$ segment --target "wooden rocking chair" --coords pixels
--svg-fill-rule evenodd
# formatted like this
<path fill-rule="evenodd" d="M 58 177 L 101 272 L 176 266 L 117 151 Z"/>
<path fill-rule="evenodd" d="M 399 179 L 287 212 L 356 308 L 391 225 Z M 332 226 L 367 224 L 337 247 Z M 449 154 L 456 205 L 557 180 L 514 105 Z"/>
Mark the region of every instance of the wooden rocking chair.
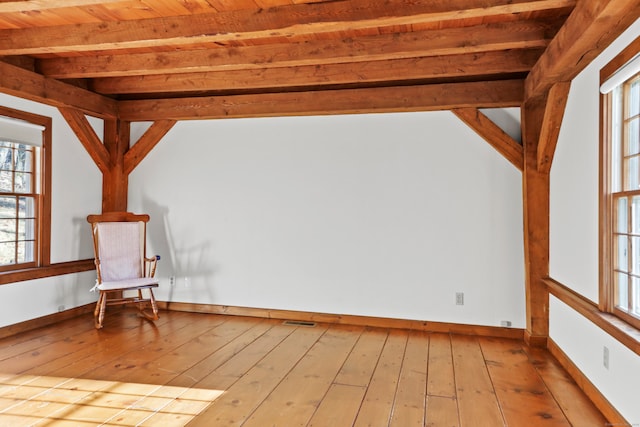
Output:
<path fill-rule="evenodd" d="M 99 296 L 94 313 L 95 325 L 97 329 L 103 328 L 103 322 L 107 305 L 137 304 L 140 314 L 146 318 L 153 320 L 158 320 L 158 310 L 152 288 L 158 287 L 158 280 L 154 278 L 156 267 L 156 263 L 161 257 L 157 256 L 146 258 L 146 223 L 150 220 L 148 215 L 139 215 L 127 212 L 110 212 L 99 215 L 89 215 L 86 220 L 91 224 L 94 248 L 97 277 L 95 289 L 99 290 Z M 126 291 L 138 291 L 136 296 L 124 296 Z M 143 298 L 142 290 L 148 290 L 149 298 Z"/>

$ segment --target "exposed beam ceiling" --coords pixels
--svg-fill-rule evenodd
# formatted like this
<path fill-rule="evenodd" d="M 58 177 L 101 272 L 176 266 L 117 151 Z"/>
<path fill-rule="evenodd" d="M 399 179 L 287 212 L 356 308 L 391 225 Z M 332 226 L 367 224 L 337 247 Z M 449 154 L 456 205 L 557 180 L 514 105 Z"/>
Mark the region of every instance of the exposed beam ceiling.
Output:
<path fill-rule="evenodd" d="M 104 117 L 117 115 L 126 120 L 175 120 L 188 118 L 416 110 L 421 109 L 478 108 L 518 106 L 528 97 L 543 96 L 558 79 L 567 79 L 576 74 L 577 62 L 599 50 L 601 42 L 620 32 L 640 14 L 637 2 L 629 0 L 360 0 L 323 1 L 313 0 L 161 0 L 23 0 L 0 2 L 0 91 Z M 518 95 L 513 92 L 515 86 L 523 88 Z M 497 93 L 482 93 L 489 87 Z"/>
<path fill-rule="evenodd" d="M 495 0 L 491 2 L 476 0 L 460 0 L 417 2 L 402 0 L 385 0 L 310 2 L 282 5 L 277 0 L 265 2 L 272 7 L 262 8 L 257 6 L 249 9 L 217 11 L 212 9 L 208 12 L 177 15 L 159 12 L 164 16 L 137 20 L 124 9 L 124 20 L 75 23 L 42 27 L 7 29 L 0 31 L 0 55 L 38 54 L 117 50 L 164 47 L 180 48 L 184 46 L 204 47 L 208 45 L 247 41 L 301 38 L 324 36 L 331 38 L 340 37 L 340 33 L 348 37 L 364 32 L 407 31 L 398 27 L 419 26 L 467 26 L 473 22 L 491 21 L 502 22 L 520 19 L 519 15 L 533 15 L 538 12 L 552 17 L 559 10 L 565 10 L 574 6 L 576 0 Z M 153 8 L 154 2 L 136 2 Z"/>
<path fill-rule="evenodd" d="M 560 82 L 569 82 L 581 71 L 617 37 L 630 25 L 640 17 L 640 0 L 589 0 L 580 2 L 541 57 L 527 78 L 525 93 L 526 100 L 545 96 L 553 85 Z"/>
<path fill-rule="evenodd" d="M 103 54 L 80 56 L 55 57 L 40 61 L 40 71 L 45 75 L 56 78 L 85 78 L 127 75 L 158 75 L 156 74 L 257 69 L 380 61 L 400 59 L 435 57 L 474 53 L 499 52 L 523 49 L 544 49 L 550 41 L 548 25 L 539 21 L 515 21 L 506 23 L 476 25 L 468 27 L 398 33 L 378 34 L 345 39 L 311 40 L 299 42 L 278 42 L 265 45 L 202 49 L 185 51 L 181 50 L 146 53 L 133 53 L 125 55 Z"/>

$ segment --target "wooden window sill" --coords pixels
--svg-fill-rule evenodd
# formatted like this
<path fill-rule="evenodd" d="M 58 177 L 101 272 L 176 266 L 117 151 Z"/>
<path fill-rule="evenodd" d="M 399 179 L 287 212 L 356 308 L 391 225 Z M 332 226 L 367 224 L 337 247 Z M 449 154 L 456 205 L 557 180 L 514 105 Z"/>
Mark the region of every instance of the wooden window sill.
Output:
<path fill-rule="evenodd" d="M 560 283 L 550 278 L 547 278 L 542 280 L 546 285 L 550 294 L 554 296 L 578 312 L 617 340 L 639 356 L 640 354 L 640 330 L 612 314 L 600 311 L 597 305 L 591 301 Z"/>
<path fill-rule="evenodd" d="M 95 270 L 94 259 L 86 259 L 86 260 L 82 260 L 58 263 L 40 267 L 29 268 L 18 270 L 8 271 L 0 273 L 0 285 L 55 276 Z"/>

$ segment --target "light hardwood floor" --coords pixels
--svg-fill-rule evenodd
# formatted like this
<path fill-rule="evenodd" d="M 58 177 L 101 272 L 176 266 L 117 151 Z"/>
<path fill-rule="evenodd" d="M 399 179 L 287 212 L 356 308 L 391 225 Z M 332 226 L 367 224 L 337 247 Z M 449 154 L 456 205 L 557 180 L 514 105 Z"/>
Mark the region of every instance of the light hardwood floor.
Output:
<path fill-rule="evenodd" d="M 547 351 L 527 348 L 522 341 L 380 328 L 318 324 L 313 327 L 284 325 L 282 321 L 241 317 L 163 311 L 156 324 L 137 318 L 133 310 L 122 310 L 108 315 L 103 330 L 94 330 L 91 316 L 83 316 L 0 340 L 0 426 L 93 426 L 97 425 L 118 426 L 281 426 L 480 426 L 604 426 L 607 422 Z"/>

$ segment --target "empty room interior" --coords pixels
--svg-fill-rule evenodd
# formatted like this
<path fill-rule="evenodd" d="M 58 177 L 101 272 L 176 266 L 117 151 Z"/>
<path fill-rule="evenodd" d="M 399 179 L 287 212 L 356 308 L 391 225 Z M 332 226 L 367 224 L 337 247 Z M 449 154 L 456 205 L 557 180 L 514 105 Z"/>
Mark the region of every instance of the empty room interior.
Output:
<path fill-rule="evenodd" d="M 0 426 L 184 425 L 199 426 L 640 426 L 640 3 L 636 0 L 337 0 L 2 0 L 0 12 Z M 155 272 L 158 319 L 144 319 L 134 307 L 106 307 L 103 325 L 95 322 L 100 280 L 88 216 L 119 212 L 146 214 L 145 255 L 160 255 Z"/>

